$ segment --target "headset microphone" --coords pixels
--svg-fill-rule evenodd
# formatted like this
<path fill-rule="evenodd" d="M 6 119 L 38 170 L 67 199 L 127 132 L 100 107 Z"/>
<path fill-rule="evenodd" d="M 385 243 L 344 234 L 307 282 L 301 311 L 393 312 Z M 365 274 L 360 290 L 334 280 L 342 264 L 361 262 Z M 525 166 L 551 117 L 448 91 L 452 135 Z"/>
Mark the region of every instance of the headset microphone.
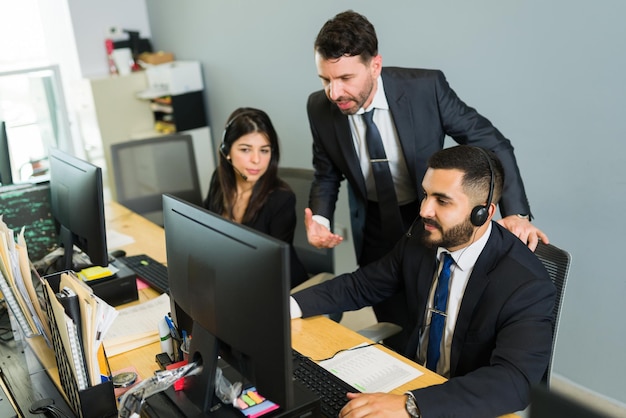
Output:
<path fill-rule="evenodd" d="M 412 223 L 409 228 L 406 234 L 406 237 L 410 238 L 412 237 L 412 233 L 414 226 L 421 218 L 420 216 L 417 216 Z"/>
<path fill-rule="evenodd" d="M 236 168 L 232 162 L 226 155 L 224 151 L 224 144 L 222 143 L 219 150 L 222 155 L 228 162 L 236 173 L 239 174 L 244 181 L 247 181 L 248 177 Z"/>
<path fill-rule="evenodd" d="M 234 171 L 240 175 L 244 181 L 247 181 L 248 177 L 232 165 L 232 161 L 231 163 L 232 167 L 233 167 Z"/>

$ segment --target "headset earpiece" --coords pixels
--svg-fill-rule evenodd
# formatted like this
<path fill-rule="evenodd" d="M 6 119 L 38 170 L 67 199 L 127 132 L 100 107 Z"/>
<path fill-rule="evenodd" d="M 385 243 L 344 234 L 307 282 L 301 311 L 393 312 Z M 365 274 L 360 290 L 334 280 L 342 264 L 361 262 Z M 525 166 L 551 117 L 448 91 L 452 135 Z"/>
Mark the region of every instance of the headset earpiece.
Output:
<path fill-rule="evenodd" d="M 219 151 L 224 157 L 224 158 L 228 159 L 229 157 L 227 155 L 226 150 L 226 146 L 225 142 L 222 141 L 221 145 L 220 143 Z"/>
<path fill-rule="evenodd" d="M 472 224 L 478 227 L 483 225 L 487 219 L 489 214 L 488 210 L 488 206 L 475 206 L 472 211 L 470 216 L 470 220 Z"/>
<path fill-rule="evenodd" d="M 490 175 L 490 180 L 489 193 L 487 199 L 487 203 L 484 205 L 479 205 L 474 207 L 470 215 L 470 220 L 473 225 L 479 227 L 483 225 L 487 221 L 489 214 L 489 207 L 491 206 L 495 184 L 494 172 L 491 160 L 486 152 L 482 148 L 476 147 L 485 157 L 489 165 Z"/>

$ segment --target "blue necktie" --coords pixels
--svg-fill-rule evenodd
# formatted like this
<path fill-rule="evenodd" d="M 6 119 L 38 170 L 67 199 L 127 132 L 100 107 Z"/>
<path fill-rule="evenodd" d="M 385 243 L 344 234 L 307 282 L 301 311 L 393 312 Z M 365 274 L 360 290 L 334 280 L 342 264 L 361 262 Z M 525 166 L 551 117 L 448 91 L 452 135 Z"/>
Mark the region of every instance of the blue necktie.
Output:
<path fill-rule="evenodd" d="M 366 132 L 365 137 L 369 155 L 372 172 L 374 178 L 380 211 L 381 223 L 382 228 L 386 236 L 389 241 L 395 243 L 404 232 L 402 220 L 395 191 L 395 187 L 379 130 L 373 120 L 374 110 L 362 114 L 366 127 Z"/>
<path fill-rule="evenodd" d="M 452 256 L 448 253 L 444 253 L 443 267 L 439 275 L 438 281 L 434 297 L 434 308 L 431 314 L 431 319 L 427 351 L 427 360 L 426 367 L 431 370 L 436 372 L 438 361 L 440 357 L 440 346 L 446 319 L 446 313 L 449 288 L 448 290 L 451 270 L 450 268 L 453 262 Z"/>

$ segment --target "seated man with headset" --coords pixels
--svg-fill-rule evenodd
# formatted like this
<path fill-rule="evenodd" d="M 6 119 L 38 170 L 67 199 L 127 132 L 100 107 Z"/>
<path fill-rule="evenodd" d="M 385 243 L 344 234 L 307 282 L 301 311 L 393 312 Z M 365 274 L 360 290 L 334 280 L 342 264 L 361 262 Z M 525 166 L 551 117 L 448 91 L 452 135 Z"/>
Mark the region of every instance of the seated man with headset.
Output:
<path fill-rule="evenodd" d="M 544 266 L 522 241 L 492 220 L 502 190 L 503 176 L 501 163 L 494 155 L 480 148 L 462 145 L 438 151 L 430 159 L 422 185 L 424 193 L 418 218 L 389 254 L 376 262 L 294 294 L 291 308 L 292 318 L 354 310 L 377 303 L 404 289 L 406 293 L 412 334 L 403 354 L 449 379 L 443 384 L 414 390 L 404 395 L 384 394 L 348 394 L 349 401 L 339 415 L 355 417 L 380 414 L 429 418 L 441 416 L 492 417 L 524 409 L 529 403 L 531 386 L 540 382 L 551 356 L 553 310 L 555 289 Z"/>

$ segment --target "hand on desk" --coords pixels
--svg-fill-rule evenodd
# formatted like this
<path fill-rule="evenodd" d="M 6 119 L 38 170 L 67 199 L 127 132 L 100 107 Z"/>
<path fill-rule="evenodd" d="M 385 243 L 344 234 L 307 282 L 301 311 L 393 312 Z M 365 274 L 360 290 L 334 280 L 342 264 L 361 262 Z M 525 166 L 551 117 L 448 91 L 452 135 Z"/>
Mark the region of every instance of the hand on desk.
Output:
<path fill-rule="evenodd" d="M 407 395 L 399 395 L 383 393 L 347 393 L 349 401 L 341 411 L 339 416 L 349 418 L 366 417 L 400 417 L 405 418 L 409 416 L 405 407 Z"/>

